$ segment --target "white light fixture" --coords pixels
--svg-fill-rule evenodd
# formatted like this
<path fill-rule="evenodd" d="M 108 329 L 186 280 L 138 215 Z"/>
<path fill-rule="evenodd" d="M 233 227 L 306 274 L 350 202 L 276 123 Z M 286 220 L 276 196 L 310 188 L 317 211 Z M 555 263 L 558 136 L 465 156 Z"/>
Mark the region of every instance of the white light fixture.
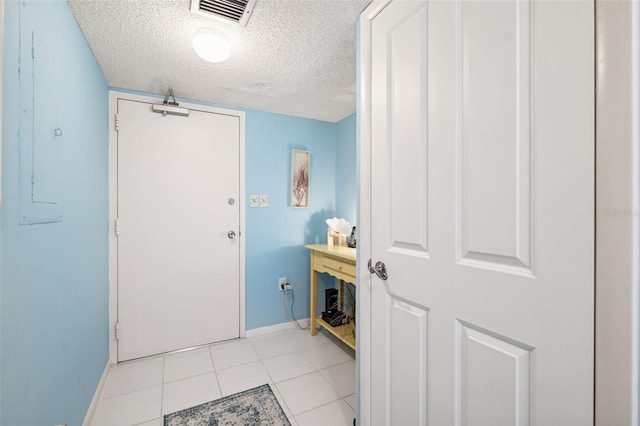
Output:
<path fill-rule="evenodd" d="M 195 51 L 201 58 L 209 62 L 217 63 L 225 61 L 230 56 L 231 50 L 228 40 L 220 34 L 211 29 L 202 29 L 197 32 L 193 39 L 192 44 Z"/>

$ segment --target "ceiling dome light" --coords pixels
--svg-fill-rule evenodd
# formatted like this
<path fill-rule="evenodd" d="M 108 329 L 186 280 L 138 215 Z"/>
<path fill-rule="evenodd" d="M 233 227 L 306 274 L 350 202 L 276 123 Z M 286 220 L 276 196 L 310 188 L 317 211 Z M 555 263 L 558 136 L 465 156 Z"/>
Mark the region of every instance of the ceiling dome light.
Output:
<path fill-rule="evenodd" d="M 195 51 L 200 57 L 206 61 L 216 63 L 223 62 L 230 56 L 231 50 L 229 43 L 225 37 L 209 29 L 197 32 L 193 39 L 192 44 Z"/>

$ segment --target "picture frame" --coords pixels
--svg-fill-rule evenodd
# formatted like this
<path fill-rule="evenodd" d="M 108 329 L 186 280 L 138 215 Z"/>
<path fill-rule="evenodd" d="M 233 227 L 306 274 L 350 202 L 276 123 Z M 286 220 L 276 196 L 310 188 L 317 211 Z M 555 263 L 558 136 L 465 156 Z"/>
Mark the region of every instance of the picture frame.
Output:
<path fill-rule="evenodd" d="M 301 150 L 291 150 L 291 174 L 290 203 L 292 208 L 309 208 L 310 171 L 310 152 Z"/>

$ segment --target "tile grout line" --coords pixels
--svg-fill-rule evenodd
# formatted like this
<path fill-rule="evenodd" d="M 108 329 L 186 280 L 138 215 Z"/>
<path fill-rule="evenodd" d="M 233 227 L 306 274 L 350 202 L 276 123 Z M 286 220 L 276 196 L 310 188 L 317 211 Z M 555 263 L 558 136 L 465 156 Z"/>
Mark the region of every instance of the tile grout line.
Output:
<path fill-rule="evenodd" d="M 216 381 L 217 379 L 217 375 L 216 371 L 215 366 L 211 352 L 207 348 L 206 352 L 209 354 L 209 358 L 212 364 L 213 369 L 212 371 L 208 371 L 200 372 L 196 374 L 188 375 L 190 376 L 181 377 L 165 382 L 164 381 L 164 376 L 163 379 L 163 384 L 171 384 L 176 383 L 180 381 L 186 380 L 194 378 L 213 373 L 216 375 Z M 189 356 L 188 354 L 187 356 L 183 356 L 185 357 Z"/>
<path fill-rule="evenodd" d="M 352 396 L 354 396 L 354 399 L 356 399 L 356 392 L 353 393 L 348 395 L 342 398 L 348 406 L 349 405 L 354 411 L 355 414 L 355 408 L 350 405 L 346 400 L 348 398 Z"/>
<path fill-rule="evenodd" d="M 211 362 L 212 363 L 213 371 L 215 375 L 217 387 L 219 391 L 220 395 L 220 398 L 224 396 L 222 391 L 218 374 L 218 369 L 217 371 L 216 366 L 213 355 L 212 350 L 213 345 L 208 346 L 208 351 Z"/>
<path fill-rule="evenodd" d="M 166 356 L 162 356 L 162 363 L 161 384 L 161 388 L 160 409 L 160 414 L 159 412 L 161 423 L 165 423 L 163 421 L 163 415 L 164 393 L 164 380 L 165 374 L 166 360 Z"/>
<path fill-rule="evenodd" d="M 282 402 L 285 406 L 288 412 L 291 413 L 291 416 L 294 417 L 293 413 L 285 399 L 280 390 L 277 386 L 277 384 L 273 378 L 264 364 L 262 359 L 259 360 L 259 361 L 270 380 L 270 383 L 267 384 L 271 385 L 272 384 L 276 391 L 280 394 L 282 401 Z M 280 404 L 280 402 L 274 392 L 274 396 L 276 397 L 276 401 Z M 286 417 L 286 413 L 285 411 L 285 415 Z"/>
<path fill-rule="evenodd" d="M 297 353 L 304 359 L 308 361 L 315 370 L 316 373 L 318 370 L 312 362 L 308 360 L 306 356 L 302 354 L 302 350 L 295 344 L 295 351 L 290 352 L 265 358 L 263 358 L 259 355 L 257 350 L 252 341 L 248 339 L 252 347 L 258 356 L 260 362 L 263 368 L 271 380 L 279 395 L 281 396 L 282 402 L 286 407 L 292 418 L 296 424 L 295 415 L 286 400 L 286 399 L 279 388 L 276 382 L 264 364 L 264 360 L 269 359 L 277 358 L 277 357 L 289 355 L 293 353 Z M 307 374 L 311 374 L 314 372 L 295 376 L 289 379 L 283 380 L 281 382 L 294 379 L 298 377 L 301 377 Z M 283 335 L 286 333 L 277 333 Z"/>
<path fill-rule="evenodd" d="M 342 396 L 340 392 L 330 381 L 322 372 L 329 369 L 349 363 L 353 361 L 355 362 L 355 360 L 350 360 L 321 369 L 318 369 L 318 371 L 321 375 L 329 384 L 340 396 L 340 398 L 345 398 L 348 396 L 355 394 L 355 393 L 344 396 Z M 355 381 L 355 374 L 354 376 L 354 383 Z"/>
<path fill-rule="evenodd" d="M 333 388 L 340 398 L 344 398 L 343 397 L 339 391 L 324 374 L 323 375 L 321 370 L 318 370 L 318 371 L 323 379 Z"/>
<path fill-rule="evenodd" d="M 313 371 L 309 371 L 304 373 L 299 374 L 276 381 L 274 380 L 273 384 L 277 384 L 289 381 L 307 375 L 315 373 L 320 371 L 310 362 L 309 363 L 313 369 Z M 266 365 L 265 368 L 266 370 Z M 267 372 L 268 374 L 268 369 Z"/>
<path fill-rule="evenodd" d="M 147 386 L 136 389 L 130 390 L 121 393 L 117 393 L 104 398 L 104 396 L 100 398 L 100 402 L 129 395 L 136 393 L 145 391 L 153 388 L 159 386 L 157 385 L 150 385 L 152 386 L 147 385 Z M 110 374 L 109 379 L 111 379 L 112 375 L 111 377 L 112 372 L 108 373 Z M 105 386 L 106 390 L 107 386 Z"/>
<path fill-rule="evenodd" d="M 294 416 L 295 417 L 305 414 L 318 409 L 329 405 L 339 401 L 343 401 L 353 412 L 354 410 L 354 417 L 355 415 L 355 411 L 341 396 L 340 398 L 320 405 L 302 412 Z"/>
<path fill-rule="evenodd" d="M 292 418 L 292 419 L 289 420 L 293 420 L 295 424 L 299 423 L 295 420 L 295 414 L 294 416 L 293 411 L 290 407 L 281 391 L 277 385 L 277 384 L 273 378 L 264 364 L 262 359 L 259 361 L 262 363 L 263 367 L 273 382 L 273 384 L 281 398 L 283 403 L 286 407 Z M 301 353 L 300 355 L 304 358 L 304 357 Z M 297 352 L 301 352 L 298 350 L 297 348 Z M 275 400 L 278 400 L 277 396 Z M 295 377 L 299 377 L 301 376 L 297 376 Z M 286 411 L 285 414 L 286 416 Z"/>
<path fill-rule="evenodd" d="M 304 376 L 313 374 L 318 373 L 323 380 L 334 390 L 338 398 L 305 411 L 299 413 L 291 416 L 295 418 L 301 415 L 320 408 L 336 402 L 342 400 L 350 409 L 354 411 L 355 416 L 355 410 L 343 399 L 353 394 L 342 396 L 338 389 L 322 374 L 322 370 L 324 370 L 340 365 L 345 364 L 353 360 L 349 360 L 336 364 L 322 368 L 318 368 L 307 356 L 303 354 L 301 348 L 297 351 L 300 352 L 301 356 L 305 359 L 314 367 L 315 371 L 296 376 L 282 381 L 283 382 L 296 379 Z M 293 411 L 289 410 L 291 412 Z"/>
<path fill-rule="evenodd" d="M 289 406 L 281 392 L 272 376 L 269 371 L 264 364 L 263 359 L 258 353 L 256 349 L 251 340 L 247 339 L 254 351 L 258 357 L 259 361 L 267 375 L 270 378 L 271 382 L 276 389 L 276 390 L 281 397 L 283 403 L 293 418 L 295 418 L 292 411 Z M 276 400 L 279 404 L 280 402 L 276 395 Z M 270 357 L 266 359 L 271 359 Z M 286 417 L 286 411 L 285 414 Z M 271 357 L 274 358 L 276 357 Z M 274 395 L 275 397 L 275 392 Z"/>

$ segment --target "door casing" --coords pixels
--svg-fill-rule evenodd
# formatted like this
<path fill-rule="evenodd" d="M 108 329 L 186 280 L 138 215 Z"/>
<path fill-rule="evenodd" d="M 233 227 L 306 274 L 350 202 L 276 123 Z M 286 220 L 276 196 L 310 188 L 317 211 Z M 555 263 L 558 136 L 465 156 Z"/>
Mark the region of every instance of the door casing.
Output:
<path fill-rule="evenodd" d="M 163 96 L 146 96 L 111 90 L 109 90 L 109 97 L 109 232 L 109 363 L 113 364 L 117 363 L 117 342 L 115 334 L 117 319 L 117 303 L 118 299 L 117 286 L 117 239 L 115 233 L 115 221 L 117 217 L 117 132 L 115 128 L 115 117 L 117 110 L 117 103 L 118 99 L 152 103 L 162 103 Z M 245 284 L 245 239 L 244 235 L 245 223 L 245 112 L 190 103 L 180 102 L 181 107 L 207 112 L 228 115 L 238 117 L 240 121 L 240 158 L 239 177 L 240 187 L 239 196 L 240 226 L 239 231 L 240 253 L 240 313 L 240 338 L 246 337 Z"/>
<path fill-rule="evenodd" d="M 632 0 L 613 2 L 596 0 L 596 60 L 600 62 L 596 72 L 597 95 L 596 100 L 596 206 L 596 294 L 595 321 L 596 337 L 595 424 L 639 424 L 638 410 L 639 328 L 639 293 L 640 267 L 638 261 L 640 242 L 640 193 L 639 117 L 640 23 L 640 7 Z M 372 314 L 370 289 L 373 284 L 367 265 L 371 251 L 371 100 L 369 96 L 371 84 L 371 24 L 373 19 L 392 0 L 374 0 L 361 16 L 359 56 L 360 72 L 358 108 L 360 113 L 358 125 L 359 189 L 359 209 L 358 296 L 357 411 L 358 424 L 373 424 L 376 420 L 371 418 L 371 320 Z M 615 233 L 601 232 L 610 225 L 612 210 L 620 212 L 626 222 L 617 224 Z M 610 369 L 612 360 L 616 360 L 616 374 L 611 376 L 597 374 Z M 603 54 L 626 46 L 623 56 Z M 616 189 L 613 197 L 603 197 L 611 187 Z M 621 236 L 629 236 L 626 246 L 619 243 Z M 627 158 L 623 165 L 618 160 Z M 598 336 L 609 336 L 606 341 Z"/>

